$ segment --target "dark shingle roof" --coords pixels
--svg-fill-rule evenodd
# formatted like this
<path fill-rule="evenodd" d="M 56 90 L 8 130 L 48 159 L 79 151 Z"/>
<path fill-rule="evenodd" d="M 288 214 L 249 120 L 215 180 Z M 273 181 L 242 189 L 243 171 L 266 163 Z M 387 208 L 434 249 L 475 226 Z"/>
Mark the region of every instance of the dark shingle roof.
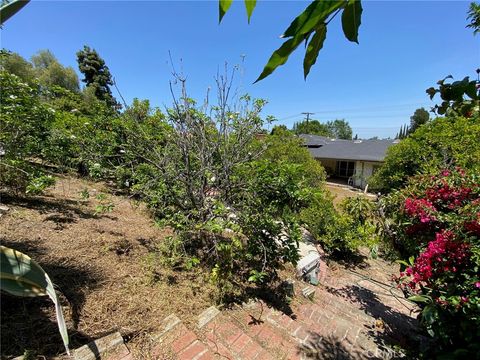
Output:
<path fill-rule="evenodd" d="M 305 144 L 308 148 L 313 157 L 327 159 L 350 160 L 377 161 L 383 161 L 385 157 L 388 148 L 399 141 L 393 140 L 349 140 L 331 139 L 321 136 L 301 134 L 299 137 L 305 140 Z"/>
<path fill-rule="evenodd" d="M 299 137 L 304 140 L 304 143 L 307 147 L 314 146 L 316 147 L 326 145 L 329 140 L 328 138 L 322 136 L 307 134 L 300 134 Z"/>

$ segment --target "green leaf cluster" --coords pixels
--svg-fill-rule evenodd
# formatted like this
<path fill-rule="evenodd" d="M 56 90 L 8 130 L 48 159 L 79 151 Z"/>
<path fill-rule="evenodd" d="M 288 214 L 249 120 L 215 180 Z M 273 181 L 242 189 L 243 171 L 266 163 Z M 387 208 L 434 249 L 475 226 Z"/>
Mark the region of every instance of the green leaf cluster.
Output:
<path fill-rule="evenodd" d="M 14 0 L 10 1 L 2 1 L 0 9 L 0 24 L 3 25 L 5 21 L 6 21 L 13 16 L 27 4 L 31 0 Z"/>
<path fill-rule="evenodd" d="M 413 133 L 396 145 L 389 148 L 384 162 L 380 168 L 370 179 L 370 187 L 384 192 L 388 192 L 403 187 L 411 176 L 418 174 L 432 174 L 447 166 L 454 165 L 474 171 L 479 171 L 480 147 L 480 119 L 477 115 L 471 118 L 453 117 L 437 118 L 420 127 Z"/>
<path fill-rule="evenodd" d="M 342 17 L 341 21 L 343 32 L 347 40 L 358 43 L 358 30 L 361 24 L 362 6 L 360 0 L 331 0 L 327 1 L 319 0 L 313 0 L 301 14 L 296 17 L 285 31 L 281 37 L 287 39 L 278 49 L 274 51 L 261 73 L 255 82 L 258 82 L 271 74 L 280 66 L 286 63 L 290 55 L 297 49 L 300 44 L 305 43 L 306 50 L 303 63 L 304 77 L 306 80 L 311 68 L 315 63 L 319 53 L 322 48 L 327 35 L 327 28 L 330 21 L 342 10 Z M 229 9 L 233 0 L 219 0 L 219 20 L 221 21 L 225 14 Z M 249 22 L 257 1 L 245 0 L 248 18 Z"/>
<path fill-rule="evenodd" d="M 442 101 L 440 105 L 435 105 L 431 110 L 440 115 L 459 116 L 470 117 L 479 115 L 480 111 L 480 89 L 476 80 L 471 80 L 468 76 L 459 81 L 447 82 L 448 79 L 452 79 L 454 78 L 450 75 L 437 82 L 438 88 L 431 87 L 425 91 L 429 95 L 430 99 L 434 98 L 436 94 L 439 94 Z M 480 74 L 480 69 L 477 69 L 477 74 Z"/>
<path fill-rule="evenodd" d="M 1 155 L 0 170 L 0 188 L 7 188 L 19 192 L 24 192 L 29 182 L 38 175 L 38 167 L 29 160 L 40 155 L 44 144 L 47 140 L 49 135 L 49 128 L 54 118 L 54 111 L 46 104 L 41 101 L 39 92 L 26 83 L 22 82 L 20 78 L 5 71 L 0 71 L 0 86 L 2 90 L 0 101 L 0 151 Z"/>

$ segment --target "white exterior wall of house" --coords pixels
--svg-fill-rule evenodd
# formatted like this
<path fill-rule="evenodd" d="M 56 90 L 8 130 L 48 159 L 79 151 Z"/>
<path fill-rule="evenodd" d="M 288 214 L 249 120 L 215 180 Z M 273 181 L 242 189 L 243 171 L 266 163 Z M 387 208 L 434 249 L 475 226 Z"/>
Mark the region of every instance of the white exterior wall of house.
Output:
<path fill-rule="evenodd" d="M 363 189 L 368 183 L 368 179 L 372 174 L 373 176 L 374 168 L 378 167 L 382 164 L 380 162 L 376 162 L 362 161 L 357 160 L 355 164 L 355 176 L 353 177 L 354 181 L 354 186 L 358 187 Z"/>
<path fill-rule="evenodd" d="M 329 171 L 336 176 L 335 174 L 337 167 L 337 162 L 342 161 L 355 162 L 355 167 L 354 174 L 351 178 L 353 181 L 353 186 L 359 188 L 364 189 L 368 183 L 368 179 L 372 176 L 375 168 L 380 167 L 382 162 L 356 160 L 352 160 L 344 159 L 346 160 L 328 159 L 323 159 L 317 158 L 316 160 L 320 162 L 324 168 L 329 168 Z M 347 178 L 344 179 L 347 180 Z"/>

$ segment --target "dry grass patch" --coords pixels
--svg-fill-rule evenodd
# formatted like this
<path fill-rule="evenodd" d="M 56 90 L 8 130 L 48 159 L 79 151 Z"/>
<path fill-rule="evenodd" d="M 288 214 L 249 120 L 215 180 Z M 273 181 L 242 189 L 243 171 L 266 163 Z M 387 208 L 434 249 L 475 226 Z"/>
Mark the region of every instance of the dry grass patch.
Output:
<path fill-rule="evenodd" d="M 155 332 L 160 321 L 171 313 L 176 313 L 186 323 L 193 323 L 198 314 L 213 303 L 212 296 L 214 290 L 207 280 L 207 273 L 198 268 L 191 271 L 174 271 L 163 262 L 156 249 L 160 248 L 171 231 L 157 227 L 144 207 L 126 198 L 109 194 L 107 189 L 99 184 L 71 178 L 59 178 L 55 187 L 44 196 L 18 199 L 2 196 L 2 200 L 11 210 L 0 218 L 0 244 L 23 251 L 39 262 L 62 292 L 64 309 L 73 349 L 112 331 L 119 331 L 128 339 L 135 358 L 149 358 L 150 334 Z M 2 357 L 23 354 L 25 350 L 32 350 L 36 354 L 51 357 L 63 353 L 62 344 L 56 327 L 54 310 L 48 299 L 21 299 L 1 294 L 1 346 Z"/>
<path fill-rule="evenodd" d="M 365 194 L 361 191 L 357 190 L 351 190 L 345 186 L 335 185 L 327 183 L 325 186 L 328 191 L 334 196 L 333 202 L 335 207 L 338 208 L 340 203 L 346 198 L 359 196 L 366 196 L 368 199 L 373 200 L 377 197 L 374 195 L 369 193 Z"/>

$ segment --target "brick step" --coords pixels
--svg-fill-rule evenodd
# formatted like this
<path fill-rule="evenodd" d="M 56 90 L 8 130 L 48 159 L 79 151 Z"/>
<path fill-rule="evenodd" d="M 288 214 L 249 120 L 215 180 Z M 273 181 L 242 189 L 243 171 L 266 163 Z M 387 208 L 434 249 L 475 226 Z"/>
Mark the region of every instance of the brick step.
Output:
<path fill-rule="evenodd" d="M 306 307 L 303 312 L 319 322 L 325 321 L 328 330 L 331 336 L 338 340 L 343 344 L 348 344 L 347 348 L 354 352 L 374 354 L 383 349 L 383 347 L 376 343 L 370 333 L 375 326 L 377 318 L 366 313 L 355 305 L 340 297 L 331 294 L 320 287 L 315 289 L 317 290 L 310 308 Z M 327 332 L 324 336 L 329 336 Z M 372 358 L 376 358 L 373 354 Z"/>
<path fill-rule="evenodd" d="M 101 357 L 102 359 L 111 360 L 133 360 L 132 355 L 124 343 L 123 338 L 119 332 L 115 332 L 96 340 L 73 351 L 73 360 L 95 360 Z"/>
<path fill-rule="evenodd" d="M 349 320 L 333 316 L 327 317 L 321 313 L 321 321 L 304 316 L 308 309 L 301 309 L 294 307 L 295 312 L 290 317 L 278 310 L 269 307 L 261 301 L 255 301 L 242 307 L 238 307 L 233 311 L 229 311 L 229 316 L 234 318 L 244 328 L 250 328 L 246 330 L 253 338 L 257 338 L 255 334 L 266 324 L 276 336 L 284 339 L 290 337 L 290 341 L 282 342 L 276 339 L 265 342 L 259 341 L 264 348 L 277 347 L 283 350 L 283 357 L 277 354 L 275 358 L 291 359 L 322 358 L 322 355 L 317 353 L 319 349 L 325 343 L 340 353 L 347 351 L 362 353 L 375 351 L 376 345 L 366 334 L 362 333 L 361 326 L 352 324 Z M 318 306 L 313 303 L 305 303 L 304 306 Z M 304 315 L 300 314 L 304 310 Z"/>
<path fill-rule="evenodd" d="M 160 328 L 160 332 L 154 336 L 154 340 L 155 344 L 151 354 L 153 359 L 203 360 L 214 359 L 215 357 L 206 344 L 199 339 L 196 333 L 186 327 L 178 317 L 174 315 L 170 315 L 162 321 Z"/>
<path fill-rule="evenodd" d="M 309 303 L 305 303 L 296 306 L 296 311 L 298 318 L 308 324 L 317 324 L 323 327 L 327 324 L 336 319 L 345 321 L 357 328 L 363 328 L 365 324 L 372 323 L 372 319 L 368 319 L 359 318 L 354 314 L 347 312 L 343 309 L 336 308 L 328 305 L 324 305 L 313 302 Z"/>
<path fill-rule="evenodd" d="M 254 360 L 273 359 L 285 360 L 290 359 L 306 359 L 316 353 L 323 343 L 333 344 L 334 351 L 375 351 L 378 347 L 367 334 L 366 321 L 373 318 L 361 313 L 349 303 L 317 287 L 313 301 L 303 299 L 295 301 L 292 305 L 294 313 L 290 316 L 268 306 L 263 301 L 256 301 L 221 312 L 214 307 L 210 307 L 199 316 L 197 326 L 192 329 L 187 328 L 177 316 L 171 315 L 163 320 L 155 340 L 155 345 L 152 355 L 152 359 L 193 359 L 197 360 L 216 359 Z"/>
<path fill-rule="evenodd" d="M 358 304 L 354 304 L 343 298 L 339 296 L 335 296 L 324 289 L 318 286 L 315 290 L 315 294 L 312 302 L 316 304 L 320 307 L 325 308 L 335 309 L 335 311 L 346 316 L 346 319 L 353 319 L 358 320 L 364 322 L 371 322 L 375 320 L 375 318 L 358 308 Z"/>
<path fill-rule="evenodd" d="M 294 312 L 291 316 L 287 315 L 281 311 L 273 308 L 270 308 L 268 313 L 266 317 L 267 321 L 281 329 L 285 332 L 289 334 L 297 343 L 301 344 L 306 342 L 312 332 L 319 332 L 322 326 L 321 324 L 310 320 L 309 318 L 305 318 L 299 315 L 298 311 L 294 311 Z"/>
<path fill-rule="evenodd" d="M 298 349 L 300 347 L 307 350 L 313 346 L 324 338 L 338 342 L 344 348 L 362 351 L 375 349 L 376 345 L 367 335 L 366 323 L 362 320 L 356 319 L 351 316 L 347 316 L 332 305 L 323 306 L 316 303 L 305 300 L 292 305 L 294 312 L 291 317 L 280 311 L 270 308 L 264 303 L 260 301 L 250 303 L 239 310 L 230 313 L 230 315 L 240 322 L 254 328 L 256 324 L 268 323 L 276 328 L 275 332 L 290 336 L 295 344 L 289 346 Z M 290 351 L 287 358 L 301 358 L 301 356 Z"/>
<path fill-rule="evenodd" d="M 305 303 L 294 305 L 294 313 L 292 317 L 285 314 L 278 310 L 270 309 L 266 316 L 267 320 L 287 332 L 299 343 L 303 345 L 311 344 L 314 339 L 318 339 L 322 337 L 335 338 L 339 343 L 344 343 L 350 347 L 354 345 L 359 335 L 362 331 L 364 324 L 345 317 L 334 310 L 327 307 L 322 307 L 312 302 L 305 302 Z"/>
<path fill-rule="evenodd" d="M 243 328 L 255 335 L 257 333 L 263 346 L 267 348 L 272 348 L 278 351 L 281 350 L 285 359 L 301 359 L 299 352 L 299 346 L 307 340 L 309 334 L 307 325 L 300 321 L 293 319 L 279 311 L 272 308 L 267 305 L 262 301 L 251 301 L 250 303 L 239 306 L 228 314 L 235 319 Z M 263 340 L 261 336 L 269 333 L 273 334 L 273 341 L 269 341 L 268 337 Z M 266 329 L 262 334 L 262 328 Z"/>
<path fill-rule="evenodd" d="M 281 359 L 285 358 L 284 354 L 276 352 L 272 352 L 272 348 L 264 345 L 269 344 L 264 337 L 268 334 L 263 326 L 255 329 L 242 327 L 240 323 L 230 316 L 225 312 L 221 313 L 213 307 L 208 309 L 199 316 L 199 329 L 202 334 L 201 336 L 214 354 L 223 358 L 243 360 L 252 359 L 252 360 Z"/>
<path fill-rule="evenodd" d="M 368 333 L 369 329 L 365 326 L 372 322 L 344 315 L 347 314 L 338 308 L 331 305 L 323 305 L 313 302 L 305 302 L 294 306 L 298 321 L 303 322 L 308 336 L 302 343 L 303 353 L 315 358 L 322 358 L 321 355 L 315 355 L 318 349 L 322 349 L 326 346 L 331 348 L 334 343 L 333 349 L 339 352 L 338 358 L 348 357 L 346 352 L 351 353 L 363 354 L 367 352 L 371 354 L 376 350 L 378 346 Z"/>

